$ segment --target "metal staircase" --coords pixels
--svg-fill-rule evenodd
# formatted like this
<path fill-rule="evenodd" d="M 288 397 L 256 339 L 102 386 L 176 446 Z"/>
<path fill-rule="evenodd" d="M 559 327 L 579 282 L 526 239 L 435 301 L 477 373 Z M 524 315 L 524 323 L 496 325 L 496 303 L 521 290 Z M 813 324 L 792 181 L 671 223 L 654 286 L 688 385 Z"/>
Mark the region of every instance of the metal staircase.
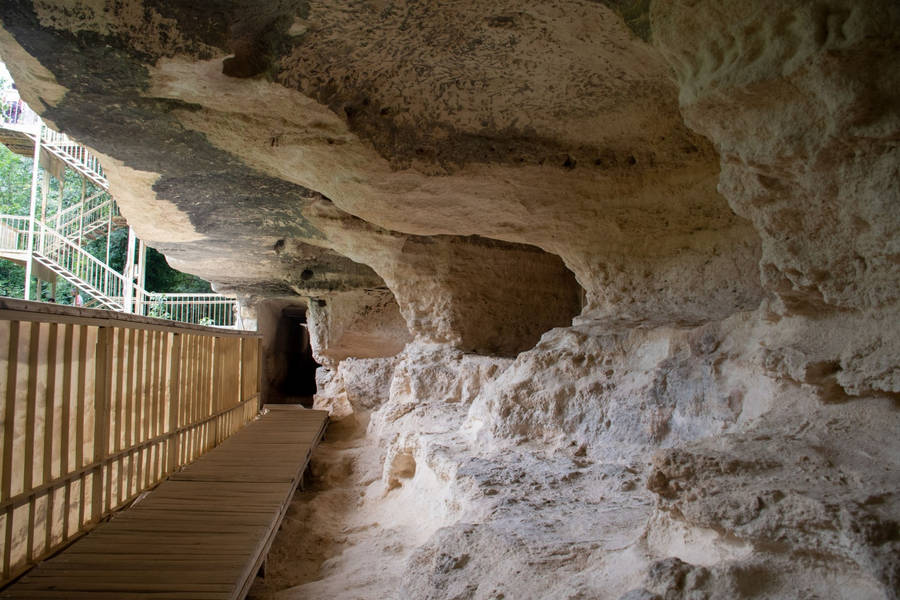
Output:
<path fill-rule="evenodd" d="M 61 160 L 69 167 L 91 181 L 107 192 L 109 188 L 109 182 L 103 174 L 99 159 L 84 147 L 63 134 L 50 129 L 43 124 L 40 129 L 40 134 L 42 147 Z"/>
<path fill-rule="evenodd" d="M 35 260 L 66 280 L 90 297 L 94 298 L 101 307 L 119 311 L 125 310 L 124 294 L 126 278 L 84 250 L 82 246 L 74 243 L 56 231 L 39 222 L 35 222 L 35 234 L 38 239 L 33 256 Z"/>
<path fill-rule="evenodd" d="M 55 218 L 56 222 L 55 229 L 66 238 L 78 243 L 80 241 L 94 239 L 102 229 L 106 228 L 111 217 L 116 227 L 122 225 L 118 208 L 107 193 L 102 191 L 88 197 L 84 201 L 69 207 L 60 212 Z"/>
<path fill-rule="evenodd" d="M 33 148 L 36 157 L 42 149 L 100 189 L 72 206 L 62 209 L 44 221 L 36 216 L 0 215 L 0 257 L 36 268 L 38 280 L 55 281 L 56 276 L 62 277 L 88 298 L 86 305 L 189 322 L 233 327 L 240 326 L 236 313 L 236 299 L 214 294 L 160 294 L 148 292 L 131 276 L 119 273 L 84 249 L 85 242 L 124 224 L 117 207 L 109 193 L 109 183 L 96 156 L 66 135 L 49 129 L 24 103 L 18 102 L 4 108 L 0 122 L 0 141 L 15 152 L 26 154 Z M 129 260 L 134 264 L 131 253 L 133 236 L 129 235 Z M 33 183 L 32 206 L 36 187 Z M 142 265 L 143 252 L 137 264 Z"/>
<path fill-rule="evenodd" d="M 125 277 L 89 253 L 80 245 L 67 238 L 58 231 L 35 219 L 34 226 L 34 243 L 31 255 L 33 260 L 55 274 L 60 276 L 88 296 L 95 299 L 102 307 L 122 311 L 125 307 L 124 301 Z M 22 263 L 27 260 L 29 231 L 31 218 L 11 215 L 0 215 L 0 257 Z"/>

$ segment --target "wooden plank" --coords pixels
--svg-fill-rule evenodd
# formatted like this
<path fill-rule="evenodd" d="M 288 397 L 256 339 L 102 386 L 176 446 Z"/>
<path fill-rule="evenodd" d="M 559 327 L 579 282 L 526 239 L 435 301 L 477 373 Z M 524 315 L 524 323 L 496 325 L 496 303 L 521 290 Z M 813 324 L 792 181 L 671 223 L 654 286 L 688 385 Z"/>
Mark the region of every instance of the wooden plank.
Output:
<path fill-rule="evenodd" d="M 172 375 L 170 370 L 171 366 L 169 359 L 173 336 L 167 333 L 160 333 L 162 341 L 162 352 L 158 361 L 160 373 L 159 388 L 157 402 L 157 412 L 156 435 L 160 435 L 166 431 L 166 406 L 168 398 L 168 382 Z"/>
<path fill-rule="evenodd" d="M 102 502 L 105 491 L 103 484 L 104 474 L 103 464 L 109 452 L 109 422 L 112 381 L 112 348 L 115 330 L 110 328 L 101 328 L 98 333 L 95 360 L 94 438 L 94 462 L 97 466 L 93 476 L 92 505 L 91 520 L 99 520 L 103 513 L 103 506 Z"/>
<path fill-rule="evenodd" d="M 162 566 L 149 560 L 135 560 L 129 563 L 112 563 L 103 566 L 106 570 L 101 579 L 105 582 L 144 582 L 169 584 L 174 591 L 179 587 L 170 585 L 178 582 L 217 583 L 227 583 L 234 586 L 235 575 L 212 561 L 207 561 L 205 565 L 196 563 L 181 564 L 171 561 Z M 70 564 L 58 564 L 54 561 L 40 566 L 31 573 L 29 584 L 22 584 L 26 590 L 30 584 L 46 585 L 49 579 L 63 579 L 73 581 L 85 579 L 96 579 L 96 574 L 83 567 Z M 90 568 L 92 563 L 86 562 L 81 564 Z M 232 566 L 239 563 L 232 561 Z"/>
<path fill-rule="evenodd" d="M 206 417 L 214 412 L 212 408 L 213 400 L 213 386 L 214 382 L 213 373 L 213 363 L 216 338 L 205 338 L 204 351 L 204 366 L 203 375 L 201 379 L 203 383 L 203 401 L 199 408 L 198 418 Z"/>
<path fill-rule="evenodd" d="M 23 490 L 30 490 L 34 489 L 34 463 L 36 428 L 37 383 L 40 377 L 39 366 L 39 352 L 41 323 L 31 323 L 31 327 L 29 347 L 25 439 L 25 449 L 23 469 Z M 34 555 L 35 529 L 35 501 L 31 500 L 28 505 L 28 519 L 25 558 L 30 561 Z"/>
<path fill-rule="evenodd" d="M 109 379 L 110 391 L 108 405 L 109 419 L 109 435 L 111 440 L 107 447 L 107 452 L 115 452 L 121 448 L 121 430 L 123 422 L 121 415 L 124 398 L 123 383 L 125 363 L 124 352 L 124 343 L 126 332 L 124 328 L 110 329 L 111 333 L 108 346 L 111 357 L 112 368 L 106 373 Z"/>
<path fill-rule="evenodd" d="M 8 344 L 4 418 L 4 433 L 2 482 L 0 482 L 0 498 L 5 499 L 11 497 L 12 481 L 13 447 L 15 432 L 15 415 L 17 384 L 18 356 L 20 341 L 20 324 L 17 320 L 9 323 L 9 337 Z M 5 558 L 8 558 L 9 550 L 9 543 L 5 547 Z M 7 572 L 6 566 L 3 573 Z"/>
<path fill-rule="evenodd" d="M 172 336 L 171 356 L 168 396 L 168 414 L 169 418 L 167 432 L 171 434 L 167 448 L 167 458 L 166 473 L 172 473 L 175 469 L 177 454 L 177 438 L 174 434 L 178 426 L 178 416 L 180 412 L 181 394 L 181 365 L 182 335 L 176 334 Z"/>
<path fill-rule="evenodd" d="M 56 394 L 56 377 L 58 338 L 58 325 L 52 322 L 48 327 L 45 374 L 43 441 L 41 484 L 48 482 L 53 480 L 54 451 L 54 433 Z M 46 492 L 46 502 L 43 509 L 44 523 L 44 529 L 43 552 L 37 554 L 48 552 L 52 546 L 54 515 L 54 501 L 55 495 L 51 489 Z"/>
<path fill-rule="evenodd" d="M 17 587 L 24 591 L 30 588 L 36 591 L 41 589 L 54 592 L 58 590 L 91 591 L 147 592 L 152 593 L 167 591 L 173 592 L 178 591 L 195 592 L 193 591 L 230 593 L 233 587 L 229 584 L 205 583 L 189 583 L 181 582 L 176 585 L 166 582 L 153 583 L 149 582 L 108 581 L 82 578 L 77 580 L 62 578 L 44 578 L 41 582 L 27 582 Z"/>
<path fill-rule="evenodd" d="M 60 590 L 49 593 L 42 590 L 23 590 L 14 596 L 4 592 L 0 593 L 0 598 L 26 599 L 31 598 L 52 598 L 56 600 L 146 600 L 150 598 L 157 600 L 226 600 L 233 597 L 229 594 L 220 592 L 156 592 L 151 595 L 141 592 L 124 593 L 120 591 L 76 591 Z"/>
<path fill-rule="evenodd" d="M 132 447 L 143 441 L 140 434 L 141 426 L 141 418 L 143 407 L 144 346 L 145 340 L 145 330 L 133 330 L 134 334 L 133 338 L 134 346 L 132 355 L 135 359 L 134 365 L 130 370 L 134 383 L 130 394 L 133 400 L 132 409 L 127 416 L 130 421 L 130 431 L 131 435 L 127 437 L 127 446 Z M 140 458 L 140 449 L 134 453 L 129 454 L 128 467 L 126 478 L 126 497 L 142 488 L 138 485 Z"/>
<path fill-rule="evenodd" d="M 209 347 L 210 343 L 214 342 L 214 338 L 201 338 L 199 341 L 199 347 L 200 355 L 198 385 L 198 396 L 196 404 L 194 408 L 194 420 L 199 420 L 208 414 L 208 404 L 211 400 L 211 395 L 210 390 L 212 383 L 208 367 L 211 352 Z M 196 438 L 199 446 L 200 439 Z"/>
<path fill-rule="evenodd" d="M 206 593 L 203 581 L 224 581 L 214 565 L 230 560 L 226 571 L 232 579 L 226 598 L 241 598 L 274 536 L 315 443 L 315 433 L 320 432 L 327 416 L 319 410 L 317 415 L 273 411 L 181 472 L 189 477 L 194 468 L 201 479 L 212 473 L 224 479 L 213 481 L 178 480 L 174 478 L 162 484 L 137 506 L 104 524 L 10 588 L 23 593 L 7 597 L 65 598 L 68 589 L 95 594 L 91 598 L 104 598 L 106 593 L 117 593 L 116 598 L 163 598 L 172 590 L 183 592 L 177 597 L 190 598 L 195 593 Z M 186 456 L 214 440 L 214 422 L 207 417 L 205 426 L 188 427 L 183 433 L 193 434 L 193 447 Z M 121 458 L 146 461 L 150 446 L 127 450 Z M 209 376 L 215 363 L 207 351 L 205 368 L 199 364 L 197 374 Z M 280 455 L 266 463 L 260 463 L 273 451 L 294 453 L 291 458 Z M 260 474 L 276 481 L 250 482 L 230 480 L 242 477 L 260 479 Z M 205 410 L 217 408 L 206 389 Z M 107 359 L 98 340 L 98 362 L 107 363 Z M 290 440 L 292 433 L 312 439 L 299 443 Z M 150 566 L 173 558 L 165 568 Z M 105 480 L 111 481 L 112 469 L 104 469 Z M 249 443 L 228 444 L 240 440 L 244 432 Z M 271 443 L 275 435 L 283 443 Z M 284 419 L 296 422 L 285 427 Z M 49 595 L 30 594 L 39 590 Z"/>
<path fill-rule="evenodd" d="M 70 432 L 72 425 L 71 413 L 72 399 L 72 367 L 73 345 L 73 325 L 65 324 L 63 330 L 63 374 L 61 420 L 60 463 L 60 476 L 70 472 L 69 460 L 71 451 L 70 438 Z M 64 499 L 65 515 L 62 525 L 62 540 L 69 539 L 69 515 L 71 504 L 71 482 L 67 481 L 65 485 Z"/>
<path fill-rule="evenodd" d="M 126 437 L 126 446 L 132 448 L 140 442 L 139 437 L 142 393 L 141 384 L 143 373 L 142 359 L 143 355 L 142 346 L 143 330 L 134 330 L 132 354 L 135 362 L 130 370 L 131 377 L 133 381 L 130 395 L 132 400 L 131 410 L 127 412 L 127 417 L 130 422 L 130 435 Z M 124 479 L 125 485 L 125 498 L 131 495 L 140 489 L 136 484 L 139 455 L 140 450 L 136 449 L 127 455 L 127 466 Z"/>
<path fill-rule="evenodd" d="M 76 430 L 75 465 L 79 468 L 84 467 L 85 420 L 86 398 L 86 385 L 88 353 L 87 339 L 88 328 L 81 325 L 78 329 L 78 361 L 76 393 Z"/>
<path fill-rule="evenodd" d="M 198 385 L 197 381 L 198 373 L 199 349 L 199 337 L 191 335 L 189 338 L 187 368 L 187 395 L 186 402 L 183 403 L 183 414 L 180 420 L 180 425 L 185 425 L 193 423 L 193 411 L 197 401 L 197 391 Z M 186 454 L 182 462 L 187 462 Z"/>
<path fill-rule="evenodd" d="M 157 435 L 154 429 L 156 421 L 156 414 L 159 384 L 159 355 L 161 351 L 161 335 L 157 332 L 151 332 L 149 337 L 148 348 L 148 373 L 149 387 L 147 399 L 147 410 L 144 418 L 145 426 L 143 431 L 144 439 L 149 439 Z"/>
<path fill-rule="evenodd" d="M 52 322 L 48 327 L 44 403 L 43 448 L 42 456 L 43 460 L 42 473 L 40 483 L 44 483 L 53 479 L 53 448 L 56 390 L 57 345 L 58 341 L 58 325 Z"/>
<path fill-rule="evenodd" d="M 66 569 L 86 567 L 100 564 L 107 566 L 111 569 L 126 569 L 149 563 L 154 567 L 178 569 L 202 568 L 206 565 L 213 566 L 231 567 L 240 565 L 242 561 L 241 557 L 235 557 L 230 559 L 226 557 L 211 557 L 190 553 L 174 552 L 167 556 L 145 556 L 132 554 L 110 553 L 80 554 L 64 553 L 42 564 L 39 569 L 57 568 Z"/>
<path fill-rule="evenodd" d="M 128 329 L 125 338 L 126 342 L 127 369 L 123 364 L 116 367 L 124 369 L 125 380 L 124 389 L 124 411 L 122 415 L 124 438 L 120 445 L 113 449 L 118 450 L 131 447 L 133 443 L 133 425 L 135 413 L 135 383 L 137 366 L 136 361 L 136 336 L 139 332 L 134 329 Z M 122 478 L 127 481 L 127 477 Z"/>
<path fill-rule="evenodd" d="M 2 572 L 4 580 L 9 579 L 11 572 L 11 566 L 13 529 L 14 507 L 10 506 L 5 512 L 4 545 Z"/>

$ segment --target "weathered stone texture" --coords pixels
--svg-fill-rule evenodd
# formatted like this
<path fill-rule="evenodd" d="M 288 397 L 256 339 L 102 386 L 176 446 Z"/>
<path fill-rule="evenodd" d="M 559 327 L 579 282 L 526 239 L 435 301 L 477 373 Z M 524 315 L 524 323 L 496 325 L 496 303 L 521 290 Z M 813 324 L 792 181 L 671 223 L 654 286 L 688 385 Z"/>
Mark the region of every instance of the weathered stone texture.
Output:
<path fill-rule="evenodd" d="M 894 1 L 604 0 L 400 2 L 318 0 L 179 2 L 152 0 L 11 0 L 0 5 L 0 48 L 29 103 L 55 124 L 100 151 L 128 221 L 176 264 L 252 301 L 306 302 L 313 349 L 321 363 L 315 405 L 332 411 L 335 425 L 314 469 L 313 491 L 300 495 L 271 556 L 272 577 L 254 591 L 280 597 L 485 599 L 516 598 L 896 598 L 898 586 L 898 394 L 900 390 L 900 187 L 900 6 Z"/>
<path fill-rule="evenodd" d="M 400 352 L 411 338 L 392 294 L 386 290 L 358 290 L 330 295 L 326 298 L 317 298 L 309 300 L 308 323 L 314 355 L 317 361 L 324 366 L 333 367 L 343 360 L 350 357 L 363 358 L 390 357 Z"/>
<path fill-rule="evenodd" d="M 900 59 L 896 49 L 900 6 L 890 1 L 828 3 L 728 2 L 691 3 L 661 2 L 655 5 L 656 42 L 673 67 L 680 83 L 680 99 L 687 124 L 712 139 L 721 154 L 722 172 L 719 188 L 737 212 L 753 222 L 763 241 L 762 283 L 780 295 L 791 312 L 813 313 L 837 309 L 868 309 L 895 303 L 900 264 L 897 237 L 900 195 L 896 183 L 900 167 L 897 142 L 900 125 Z"/>

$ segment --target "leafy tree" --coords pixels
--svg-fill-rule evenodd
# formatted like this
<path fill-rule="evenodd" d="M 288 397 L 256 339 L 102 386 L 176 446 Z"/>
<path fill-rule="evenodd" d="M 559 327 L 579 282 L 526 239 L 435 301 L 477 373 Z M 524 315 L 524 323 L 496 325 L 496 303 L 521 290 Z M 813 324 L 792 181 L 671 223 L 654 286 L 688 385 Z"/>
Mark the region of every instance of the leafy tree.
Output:
<path fill-rule="evenodd" d="M 146 283 L 147 289 L 157 292 L 180 293 L 211 293 L 212 289 L 208 282 L 196 276 L 178 271 L 170 267 L 162 254 L 148 247 L 146 259 Z"/>
<path fill-rule="evenodd" d="M 28 215 L 30 206 L 31 172 L 32 159 L 19 156 L 10 151 L 6 146 L 0 145 L 0 214 L 7 214 L 24 216 Z"/>
<path fill-rule="evenodd" d="M 32 159 L 14 154 L 4 146 L 0 145 L 0 214 L 28 216 L 30 208 L 30 199 Z M 152 248 L 148 248 L 146 260 L 146 286 L 149 291 L 168 293 L 208 293 L 212 291 L 209 283 L 197 277 L 171 269 L 164 256 Z M 24 297 L 24 267 L 0 258 L 0 295 L 14 297 Z M 127 228 L 117 228 L 110 233 L 109 267 L 118 272 L 122 272 L 126 261 L 128 233 Z M 63 210 L 80 202 L 82 194 L 82 178 L 74 171 L 66 169 L 63 190 Z M 50 181 L 46 220 L 51 225 L 56 214 L 61 184 L 51 176 Z M 103 235 L 84 244 L 85 250 L 102 261 L 106 261 L 106 236 Z M 76 289 L 60 277 L 57 288 L 57 299 L 61 302 L 71 302 Z M 87 182 L 84 195 L 89 196 L 100 191 L 94 184 Z M 49 290 L 45 290 L 42 295 L 45 300 L 50 300 Z M 47 173 L 41 169 L 39 177 L 49 177 Z"/>
<path fill-rule="evenodd" d="M 16 297 L 20 298 L 24 297 L 24 276 L 25 272 L 24 267 L 10 261 L 0 259 L 0 296 Z"/>
<path fill-rule="evenodd" d="M 30 213 L 30 196 L 33 159 L 16 155 L 4 146 L 0 144 L 0 214 L 26 216 Z M 168 293 L 211 293 L 210 284 L 200 278 L 177 271 L 168 265 L 163 255 L 148 247 L 146 259 L 146 287 L 149 291 Z M 62 183 L 43 170 L 39 170 L 39 185 L 49 176 L 45 221 L 52 225 L 57 212 L 78 204 L 83 196 L 88 197 L 101 192 L 99 188 L 71 169 L 65 168 Z M 24 297 L 24 267 L 5 260 L 0 260 L 0 295 L 19 297 Z M 118 272 L 122 272 L 127 258 L 127 229 L 121 228 L 111 231 L 109 238 L 109 267 Z M 85 250 L 105 263 L 107 256 L 107 236 L 101 236 L 84 244 Z M 57 288 L 57 297 L 62 301 L 70 301 L 76 290 L 67 282 L 60 278 Z M 8 90 L 14 86 L 5 69 L 5 65 L 0 61 L 0 90 Z M 49 299 L 49 291 L 43 291 L 44 299 Z"/>

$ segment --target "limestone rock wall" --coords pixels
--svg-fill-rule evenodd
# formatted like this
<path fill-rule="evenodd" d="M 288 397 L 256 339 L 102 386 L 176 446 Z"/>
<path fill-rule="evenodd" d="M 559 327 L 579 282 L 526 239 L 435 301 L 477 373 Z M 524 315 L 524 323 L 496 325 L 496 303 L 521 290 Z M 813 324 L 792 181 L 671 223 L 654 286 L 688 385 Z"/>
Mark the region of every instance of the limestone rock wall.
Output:
<path fill-rule="evenodd" d="M 653 14 L 659 46 L 673 67 L 680 84 L 680 98 L 686 123 L 715 142 L 721 157 L 720 189 L 737 212 L 753 222 L 763 241 L 762 282 L 777 293 L 793 312 L 819 313 L 830 310 L 879 308 L 897 302 L 894 288 L 900 269 L 897 260 L 897 173 L 896 138 L 900 123 L 897 106 L 900 92 L 894 25 L 900 17 L 900 7 L 893 3 L 864 2 L 780 4 L 775 2 L 691 4 L 661 1 Z M 709 34 L 699 37 L 698 27 Z"/>
<path fill-rule="evenodd" d="M 326 298 L 312 299 L 309 304 L 307 319 L 315 358 L 320 364 L 330 367 L 349 357 L 363 358 L 386 357 L 397 355 L 411 338 L 393 295 L 388 290 L 357 290 L 331 295 Z"/>
<path fill-rule="evenodd" d="M 459 349 L 487 354 L 509 355 L 531 347 L 543 332 L 554 326 L 569 324 L 580 308 L 582 290 L 560 259 L 537 248 L 474 237 L 444 236 L 413 236 L 387 231 L 346 215 L 327 202 L 316 202 L 304 214 L 338 244 L 342 252 L 355 260 L 366 261 L 381 276 L 396 298 L 409 331 L 422 343 L 449 344 Z"/>
<path fill-rule="evenodd" d="M 128 221 L 177 265 L 253 300 L 304 303 L 318 370 L 316 404 L 333 412 L 333 430 L 317 454 L 312 491 L 299 494 L 270 558 L 271 577 L 254 588 L 251 598 L 492 598 L 896 598 L 900 580 L 900 477 L 897 396 L 900 392 L 898 118 L 900 8 L 891 0 L 847 2 L 555 0 L 530 4 L 511 0 L 440 2 L 227 1 L 208 6 L 150 0 L 11 0 L 0 7 L 0 48 L 29 103 L 51 121 L 101 152 Z"/>

